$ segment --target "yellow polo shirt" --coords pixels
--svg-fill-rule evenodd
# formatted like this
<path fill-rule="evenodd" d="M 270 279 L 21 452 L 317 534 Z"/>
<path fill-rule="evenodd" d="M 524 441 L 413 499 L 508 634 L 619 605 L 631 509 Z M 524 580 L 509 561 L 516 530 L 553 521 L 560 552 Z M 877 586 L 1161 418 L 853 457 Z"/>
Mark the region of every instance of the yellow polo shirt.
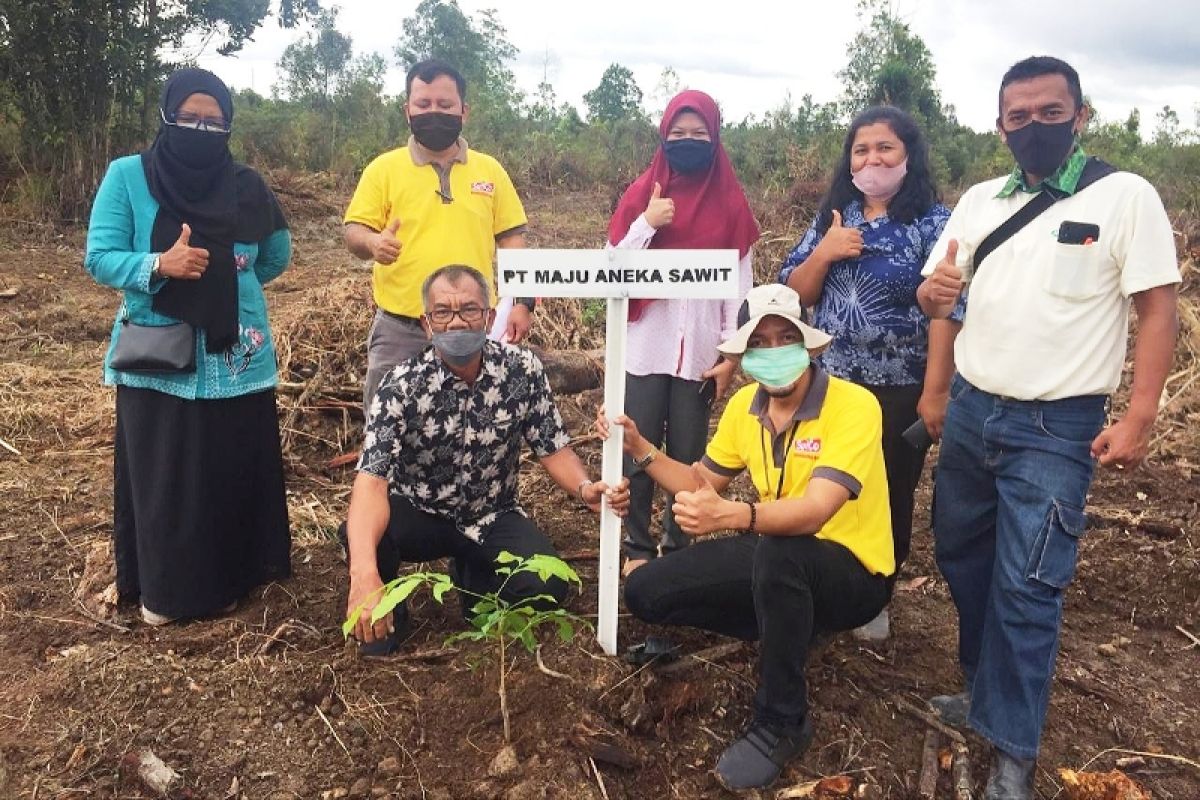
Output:
<path fill-rule="evenodd" d="M 890 576 L 895 570 L 887 481 L 882 450 L 882 413 L 876 398 L 868 390 L 816 368 L 808 394 L 787 429 L 775 435 L 767 415 L 767 396 L 756 383 L 745 386 L 729 400 L 702 463 L 716 473 L 732 477 L 747 468 L 762 502 L 803 496 L 812 478 L 830 479 L 849 489 L 851 497 L 817 533 L 817 537 L 838 543 L 849 549 L 870 573 Z"/>
<path fill-rule="evenodd" d="M 378 307 L 395 314 L 418 317 L 424 312 L 420 294 L 423 281 L 438 268 L 451 264 L 464 264 L 482 272 L 492 288 L 491 302 L 495 302 L 493 261 L 498 236 L 522 228 L 528 220 L 509 175 L 493 157 L 468 149 L 465 141 L 460 139 L 460 152 L 447 171 L 429 160 L 412 140 L 408 145 L 377 156 L 364 170 L 345 215 L 345 223 L 359 223 L 379 232 L 397 217 L 401 221 L 397 236 L 402 246 L 400 255 L 392 265 L 373 264 L 373 294 Z"/>

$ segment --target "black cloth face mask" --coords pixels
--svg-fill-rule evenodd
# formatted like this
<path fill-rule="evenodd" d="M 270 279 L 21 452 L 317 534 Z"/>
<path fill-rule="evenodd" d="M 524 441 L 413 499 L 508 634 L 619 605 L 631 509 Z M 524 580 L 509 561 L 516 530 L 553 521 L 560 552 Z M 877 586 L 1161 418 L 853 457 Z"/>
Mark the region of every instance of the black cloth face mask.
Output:
<path fill-rule="evenodd" d="M 229 134 L 204 131 L 175 126 L 163 127 L 164 145 L 174 157 L 187 167 L 197 170 L 203 170 L 222 164 L 227 157 Z"/>
<path fill-rule="evenodd" d="M 463 119 L 461 115 L 438 112 L 427 112 L 422 114 L 410 115 L 409 120 L 410 129 L 416 141 L 429 150 L 436 152 L 444 151 L 456 142 L 461 133 L 463 125 Z"/>
<path fill-rule="evenodd" d="M 1021 169 L 1030 174 L 1044 178 L 1051 175 L 1064 163 L 1074 143 L 1075 135 L 1073 128 L 1075 120 L 1071 119 L 1064 122 L 1051 124 L 1035 121 L 1013 131 L 1005 131 L 1007 145 Z"/>
<path fill-rule="evenodd" d="M 713 161 L 715 150 L 712 142 L 698 139 L 677 139 L 663 142 L 663 147 L 669 164 L 672 170 L 681 173 L 694 173 L 706 170 Z"/>

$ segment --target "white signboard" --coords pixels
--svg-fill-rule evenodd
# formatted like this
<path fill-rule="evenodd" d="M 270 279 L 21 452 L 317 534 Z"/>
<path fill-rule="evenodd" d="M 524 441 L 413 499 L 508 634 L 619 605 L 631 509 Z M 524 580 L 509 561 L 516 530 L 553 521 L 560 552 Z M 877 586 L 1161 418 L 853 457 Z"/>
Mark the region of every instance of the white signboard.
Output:
<path fill-rule="evenodd" d="M 498 249 L 498 294 L 504 297 L 548 297 L 607 298 L 606 339 L 604 402 L 609 419 L 624 414 L 626 346 L 628 299 L 696 298 L 727 299 L 739 296 L 737 250 L 556 250 Z M 619 583 L 620 519 L 605 503 L 601 513 L 597 638 L 605 653 L 616 654 Z M 615 425 L 603 449 L 601 480 L 615 487 L 622 478 L 623 429 Z"/>
<path fill-rule="evenodd" d="M 703 298 L 720 299 L 738 296 L 738 257 L 736 250 L 551 250 L 499 249 L 498 254 L 498 294 L 507 297 L 523 296 L 595 298 L 627 297 L 636 298 Z"/>

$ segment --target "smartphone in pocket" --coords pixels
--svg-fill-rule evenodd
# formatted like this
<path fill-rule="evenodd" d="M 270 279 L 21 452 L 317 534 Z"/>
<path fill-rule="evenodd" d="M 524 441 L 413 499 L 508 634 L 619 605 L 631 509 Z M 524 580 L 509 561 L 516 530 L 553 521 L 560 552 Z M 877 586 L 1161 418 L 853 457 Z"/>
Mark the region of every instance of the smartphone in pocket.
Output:
<path fill-rule="evenodd" d="M 1059 226 L 1057 240 L 1060 244 L 1089 245 L 1099 240 L 1100 230 L 1098 224 L 1069 221 L 1062 221 Z"/>

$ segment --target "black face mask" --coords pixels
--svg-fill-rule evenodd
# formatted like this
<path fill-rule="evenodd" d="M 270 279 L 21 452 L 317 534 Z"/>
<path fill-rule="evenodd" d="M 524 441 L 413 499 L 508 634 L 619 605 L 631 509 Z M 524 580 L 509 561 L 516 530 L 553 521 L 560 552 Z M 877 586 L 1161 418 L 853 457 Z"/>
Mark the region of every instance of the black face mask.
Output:
<path fill-rule="evenodd" d="M 456 142 L 462 131 L 463 120 L 461 115 L 451 114 L 440 112 L 427 112 L 409 116 L 409 123 L 412 134 L 418 143 L 430 150 L 436 152 L 444 151 Z"/>
<path fill-rule="evenodd" d="M 664 142 L 663 147 L 669 164 L 672 170 L 681 173 L 694 173 L 706 170 L 712 162 L 714 157 L 714 146 L 712 142 L 696 139 L 679 139 Z"/>
<path fill-rule="evenodd" d="M 170 125 L 164 126 L 167 150 L 184 165 L 193 169 L 201 169 L 214 166 L 227 157 L 229 134 L 210 132 Z"/>
<path fill-rule="evenodd" d="M 1027 173 L 1044 178 L 1054 173 L 1065 161 L 1073 146 L 1075 135 L 1073 129 L 1074 119 L 1059 123 L 1051 124 L 1033 121 L 1021 128 L 1010 132 L 1006 130 L 1007 145 L 1021 168 Z"/>

